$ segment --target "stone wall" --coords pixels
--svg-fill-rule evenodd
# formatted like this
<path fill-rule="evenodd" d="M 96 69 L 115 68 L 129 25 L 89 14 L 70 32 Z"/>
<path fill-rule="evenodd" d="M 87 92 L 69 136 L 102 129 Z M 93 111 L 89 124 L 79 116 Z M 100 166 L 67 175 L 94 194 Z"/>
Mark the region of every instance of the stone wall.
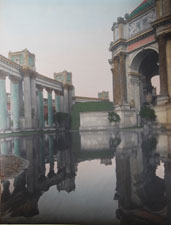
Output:
<path fill-rule="evenodd" d="M 81 112 L 80 115 L 80 130 L 92 130 L 109 129 L 110 127 L 110 125 L 108 119 L 108 112 Z"/>
<path fill-rule="evenodd" d="M 121 110 L 119 109 L 115 111 L 120 115 L 121 120 L 118 125 L 118 126 L 113 126 L 109 123 L 108 118 L 108 112 L 81 112 L 80 115 L 80 130 L 103 130 L 108 129 L 115 128 L 119 126 L 120 128 L 134 127 L 137 126 L 137 115 L 135 110 Z"/>

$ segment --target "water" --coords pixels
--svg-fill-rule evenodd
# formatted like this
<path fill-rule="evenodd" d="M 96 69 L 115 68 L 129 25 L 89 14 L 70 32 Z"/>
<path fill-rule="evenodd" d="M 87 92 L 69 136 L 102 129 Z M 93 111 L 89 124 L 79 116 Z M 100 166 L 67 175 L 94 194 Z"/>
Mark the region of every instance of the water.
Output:
<path fill-rule="evenodd" d="M 1 223 L 60 223 L 91 224 L 119 224 L 123 225 L 132 224 L 150 224 L 148 225 L 158 224 L 162 225 L 171 224 L 171 161 L 169 157 L 171 154 L 171 133 L 157 133 L 128 130 L 116 133 L 111 131 L 97 132 L 65 133 L 38 135 L 23 137 L 13 137 L 0 140 L 1 157 L 12 155 L 26 160 L 29 164 L 26 169 L 22 168 L 17 174 L 14 170 L 13 177 L 4 177 L 1 181 Z M 9 161 L 7 166 L 12 165 Z M 1 166 L 1 175 L 2 173 L 2 164 Z"/>

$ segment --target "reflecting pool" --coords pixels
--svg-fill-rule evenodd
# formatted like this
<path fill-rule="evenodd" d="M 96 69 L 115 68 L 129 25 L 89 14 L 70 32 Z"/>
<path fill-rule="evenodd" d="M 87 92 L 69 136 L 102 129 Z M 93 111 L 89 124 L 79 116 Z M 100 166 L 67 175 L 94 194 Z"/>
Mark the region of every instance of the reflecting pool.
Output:
<path fill-rule="evenodd" d="M 115 224 L 128 225 L 126 224 L 162 225 L 171 224 L 171 133 L 167 132 L 161 132 L 125 130 L 121 131 L 78 132 L 58 133 L 21 137 L 0 138 L 0 158 L 10 158 L 7 166 L 14 176 L 2 177 L 4 165 L 0 159 L 0 172 L 1 180 L 0 201 L 1 205 L 0 218 L 0 223 L 61 223 L 88 224 Z M 16 159 L 22 160 L 27 163 L 27 168 L 22 168 L 20 172 L 15 174 L 16 167 L 12 168 L 14 155 Z"/>

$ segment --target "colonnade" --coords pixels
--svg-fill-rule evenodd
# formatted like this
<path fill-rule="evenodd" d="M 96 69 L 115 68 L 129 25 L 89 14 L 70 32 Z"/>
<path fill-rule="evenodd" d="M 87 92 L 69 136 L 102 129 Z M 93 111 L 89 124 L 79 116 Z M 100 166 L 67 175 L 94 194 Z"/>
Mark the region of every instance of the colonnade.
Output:
<path fill-rule="evenodd" d="M 44 108 L 44 103 L 43 92 L 47 91 L 48 124 L 48 127 L 53 127 L 54 122 L 53 119 L 53 106 L 57 112 L 62 112 L 69 113 L 71 109 L 72 103 L 72 92 L 69 91 L 73 89 L 70 87 L 63 87 L 62 83 L 59 84 L 59 82 L 55 80 L 50 79 L 50 84 L 43 82 L 43 76 L 41 76 L 42 80 L 42 84 L 36 80 L 37 76 L 37 73 L 29 69 L 22 69 L 20 72 L 20 76 L 13 75 L 5 71 L 0 70 L 0 131 L 5 131 L 11 129 L 15 131 L 23 129 L 41 129 L 45 127 Z M 11 113 L 9 118 L 8 111 L 8 102 L 6 90 L 6 78 L 8 77 L 10 81 L 10 109 Z M 52 96 L 53 91 L 55 93 L 54 106 Z"/>

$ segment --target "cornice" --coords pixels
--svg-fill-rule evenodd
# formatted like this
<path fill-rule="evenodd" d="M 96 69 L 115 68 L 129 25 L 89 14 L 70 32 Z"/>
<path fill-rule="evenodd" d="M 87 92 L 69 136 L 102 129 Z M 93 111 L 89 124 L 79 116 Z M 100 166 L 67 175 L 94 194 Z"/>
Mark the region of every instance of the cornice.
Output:
<path fill-rule="evenodd" d="M 150 29 L 133 37 L 127 40 L 123 39 L 119 39 L 118 41 L 114 43 L 112 47 L 108 50 L 113 51 L 119 46 L 122 45 L 126 46 L 125 45 L 129 46 L 131 44 L 138 42 L 138 41 L 143 39 L 156 33 L 155 32 L 153 29 Z"/>
<path fill-rule="evenodd" d="M 5 57 L 1 55 L 0 56 L 0 61 L 6 64 L 7 65 L 8 65 L 18 70 L 22 68 L 22 66 L 20 66 L 20 65 Z"/>
<path fill-rule="evenodd" d="M 155 29 L 160 26 L 163 25 L 170 23 L 169 24 L 171 23 L 171 14 L 160 18 L 159 18 L 153 22 L 151 24 L 154 29 Z"/>

